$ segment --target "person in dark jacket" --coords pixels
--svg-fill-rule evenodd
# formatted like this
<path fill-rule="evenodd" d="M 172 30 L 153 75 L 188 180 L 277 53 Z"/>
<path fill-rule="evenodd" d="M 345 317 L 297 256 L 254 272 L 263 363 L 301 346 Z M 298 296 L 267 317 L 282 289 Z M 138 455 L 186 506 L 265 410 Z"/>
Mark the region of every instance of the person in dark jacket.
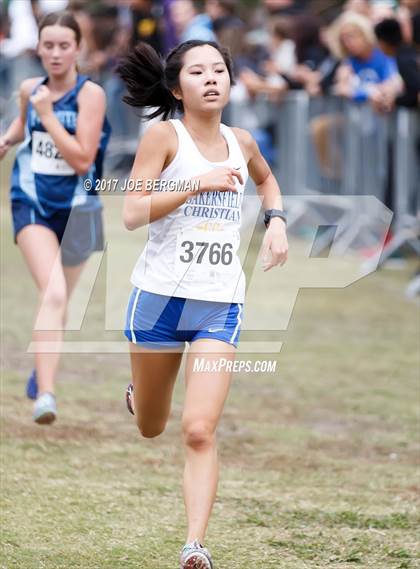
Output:
<path fill-rule="evenodd" d="M 385 54 L 395 58 L 398 70 L 404 85 L 404 92 L 395 99 L 395 105 L 413 108 L 419 106 L 420 102 L 420 68 L 415 49 L 411 44 L 404 43 L 402 31 L 400 23 L 395 18 L 388 18 L 378 23 L 375 27 L 375 33 L 381 49 Z"/>

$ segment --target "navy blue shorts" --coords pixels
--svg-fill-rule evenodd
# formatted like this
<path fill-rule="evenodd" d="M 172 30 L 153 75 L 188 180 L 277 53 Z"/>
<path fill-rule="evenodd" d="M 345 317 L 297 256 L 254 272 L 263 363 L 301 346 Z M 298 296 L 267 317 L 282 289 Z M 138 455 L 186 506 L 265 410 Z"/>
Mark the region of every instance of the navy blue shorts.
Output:
<path fill-rule="evenodd" d="M 43 225 L 54 232 L 60 245 L 62 262 L 64 266 L 72 266 L 77 265 L 87 260 L 93 251 L 99 251 L 104 249 L 102 209 L 98 209 L 90 211 L 82 211 L 78 208 L 58 210 L 48 217 L 41 215 L 37 209 L 24 201 L 12 200 L 11 205 L 15 244 L 18 232 L 28 225 L 34 224 Z"/>
<path fill-rule="evenodd" d="M 184 347 L 186 342 L 190 343 L 200 338 L 209 338 L 223 341 L 237 347 L 243 315 L 243 303 L 232 303 L 208 301 L 166 296 L 142 290 L 135 286 L 129 298 L 124 335 L 132 342 L 148 348 L 161 348 Z"/>

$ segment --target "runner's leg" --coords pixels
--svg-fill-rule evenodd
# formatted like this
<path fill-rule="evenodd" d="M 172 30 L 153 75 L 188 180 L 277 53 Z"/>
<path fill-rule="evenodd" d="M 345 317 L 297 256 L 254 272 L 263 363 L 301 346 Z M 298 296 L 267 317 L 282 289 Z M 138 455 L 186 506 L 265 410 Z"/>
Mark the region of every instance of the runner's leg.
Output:
<path fill-rule="evenodd" d="M 186 367 L 186 394 L 182 422 L 186 455 L 184 475 L 184 500 L 187 514 L 188 528 L 187 544 L 197 538 L 202 544 L 204 538 L 212 508 L 216 494 L 218 481 L 218 456 L 216 440 L 216 429 L 229 389 L 233 373 L 225 371 L 194 371 L 193 366 L 195 357 L 203 357 L 210 362 L 219 361 L 221 357 L 231 360 L 235 359 L 236 349 L 232 345 L 219 340 L 202 338 L 192 342 L 187 356 Z"/>
<path fill-rule="evenodd" d="M 67 303 L 66 283 L 61 263 L 58 240 L 54 232 L 46 227 L 36 224 L 31 224 L 23 228 L 17 235 L 17 243 L 24 257 L 39 290 L 39 301 L 32 338 L 34 342 L 55 342 L 55 347 L 53 353 L 45 353 L 39 350 L 35 354 L 35 364 L 40 394 L 44 392 L 54 392 L 54 382 L 60 358 L 58 347 L 62 340 L 63 330 L 63 321 Z"/>
<path fill-rule="evenodd" d="M 134 392 L 133 406 L 138 427 L 143 437 L 156 437 L 164 431 L 170 413 L 173 390 L 182 358 L 183 348 L 178 348 L 166 352 L 148 349 L 129 342 Z"/>

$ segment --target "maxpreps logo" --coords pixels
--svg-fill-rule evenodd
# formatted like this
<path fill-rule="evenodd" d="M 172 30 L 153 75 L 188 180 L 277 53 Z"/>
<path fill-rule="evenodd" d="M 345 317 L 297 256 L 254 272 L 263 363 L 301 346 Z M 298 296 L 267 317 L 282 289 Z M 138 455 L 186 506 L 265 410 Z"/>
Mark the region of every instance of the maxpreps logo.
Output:
<path fill-rule="evenodd" d="M 228 360 L 227 358 L 221 357 L 216 360 L 203 357 L 194 357 L 193 364 L 193 371 L 206 373 L 213 372 L 231 372 L 254 373 L 275 373 L 276 370 L 277 360 Z"/>

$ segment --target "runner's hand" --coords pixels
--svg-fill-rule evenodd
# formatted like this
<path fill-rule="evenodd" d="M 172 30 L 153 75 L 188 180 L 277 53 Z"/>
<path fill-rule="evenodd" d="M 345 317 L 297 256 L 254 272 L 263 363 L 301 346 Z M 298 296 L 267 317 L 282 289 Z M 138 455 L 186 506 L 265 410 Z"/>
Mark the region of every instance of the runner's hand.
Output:
<path fill-rule="evenodd" d="M 233 168 L 223 167 L 218 167 L 203 175 L 198 176 L 192 179 L 200 181 L 199 188 L 197 193 L 201 192 L 216 191 L 231 191 L 236 192 L 237 190 L 235 185 L 236 179 L 243 185 L 243 179 L 239 171 Z"/>
<path fill-rule="evenodd" d="M 53 107 L 51 95 L 50 91 L 46 85 L 41 85 L 37 90 L 35 94 L 30 97 L 31 102 L 40 117 L 47 115 L 53 112 Z"/>
<path fill-rule="evenodd" d="M 282 266 L 286 262 L 288 253 L 288 242 L 286 234 L 286 223 L 280 218 L 273 217 L 270 221 L 269 226 L 264 236 L 262 247 L 262 260 L 264 272 L 279 264 Z"/>
<path fill-rule="evenodd" d="M 1 137 L 0 138 L 0 159 L 2 159 L 6 154 L 11 146 L 9 141 L 3 136 Z"/>

